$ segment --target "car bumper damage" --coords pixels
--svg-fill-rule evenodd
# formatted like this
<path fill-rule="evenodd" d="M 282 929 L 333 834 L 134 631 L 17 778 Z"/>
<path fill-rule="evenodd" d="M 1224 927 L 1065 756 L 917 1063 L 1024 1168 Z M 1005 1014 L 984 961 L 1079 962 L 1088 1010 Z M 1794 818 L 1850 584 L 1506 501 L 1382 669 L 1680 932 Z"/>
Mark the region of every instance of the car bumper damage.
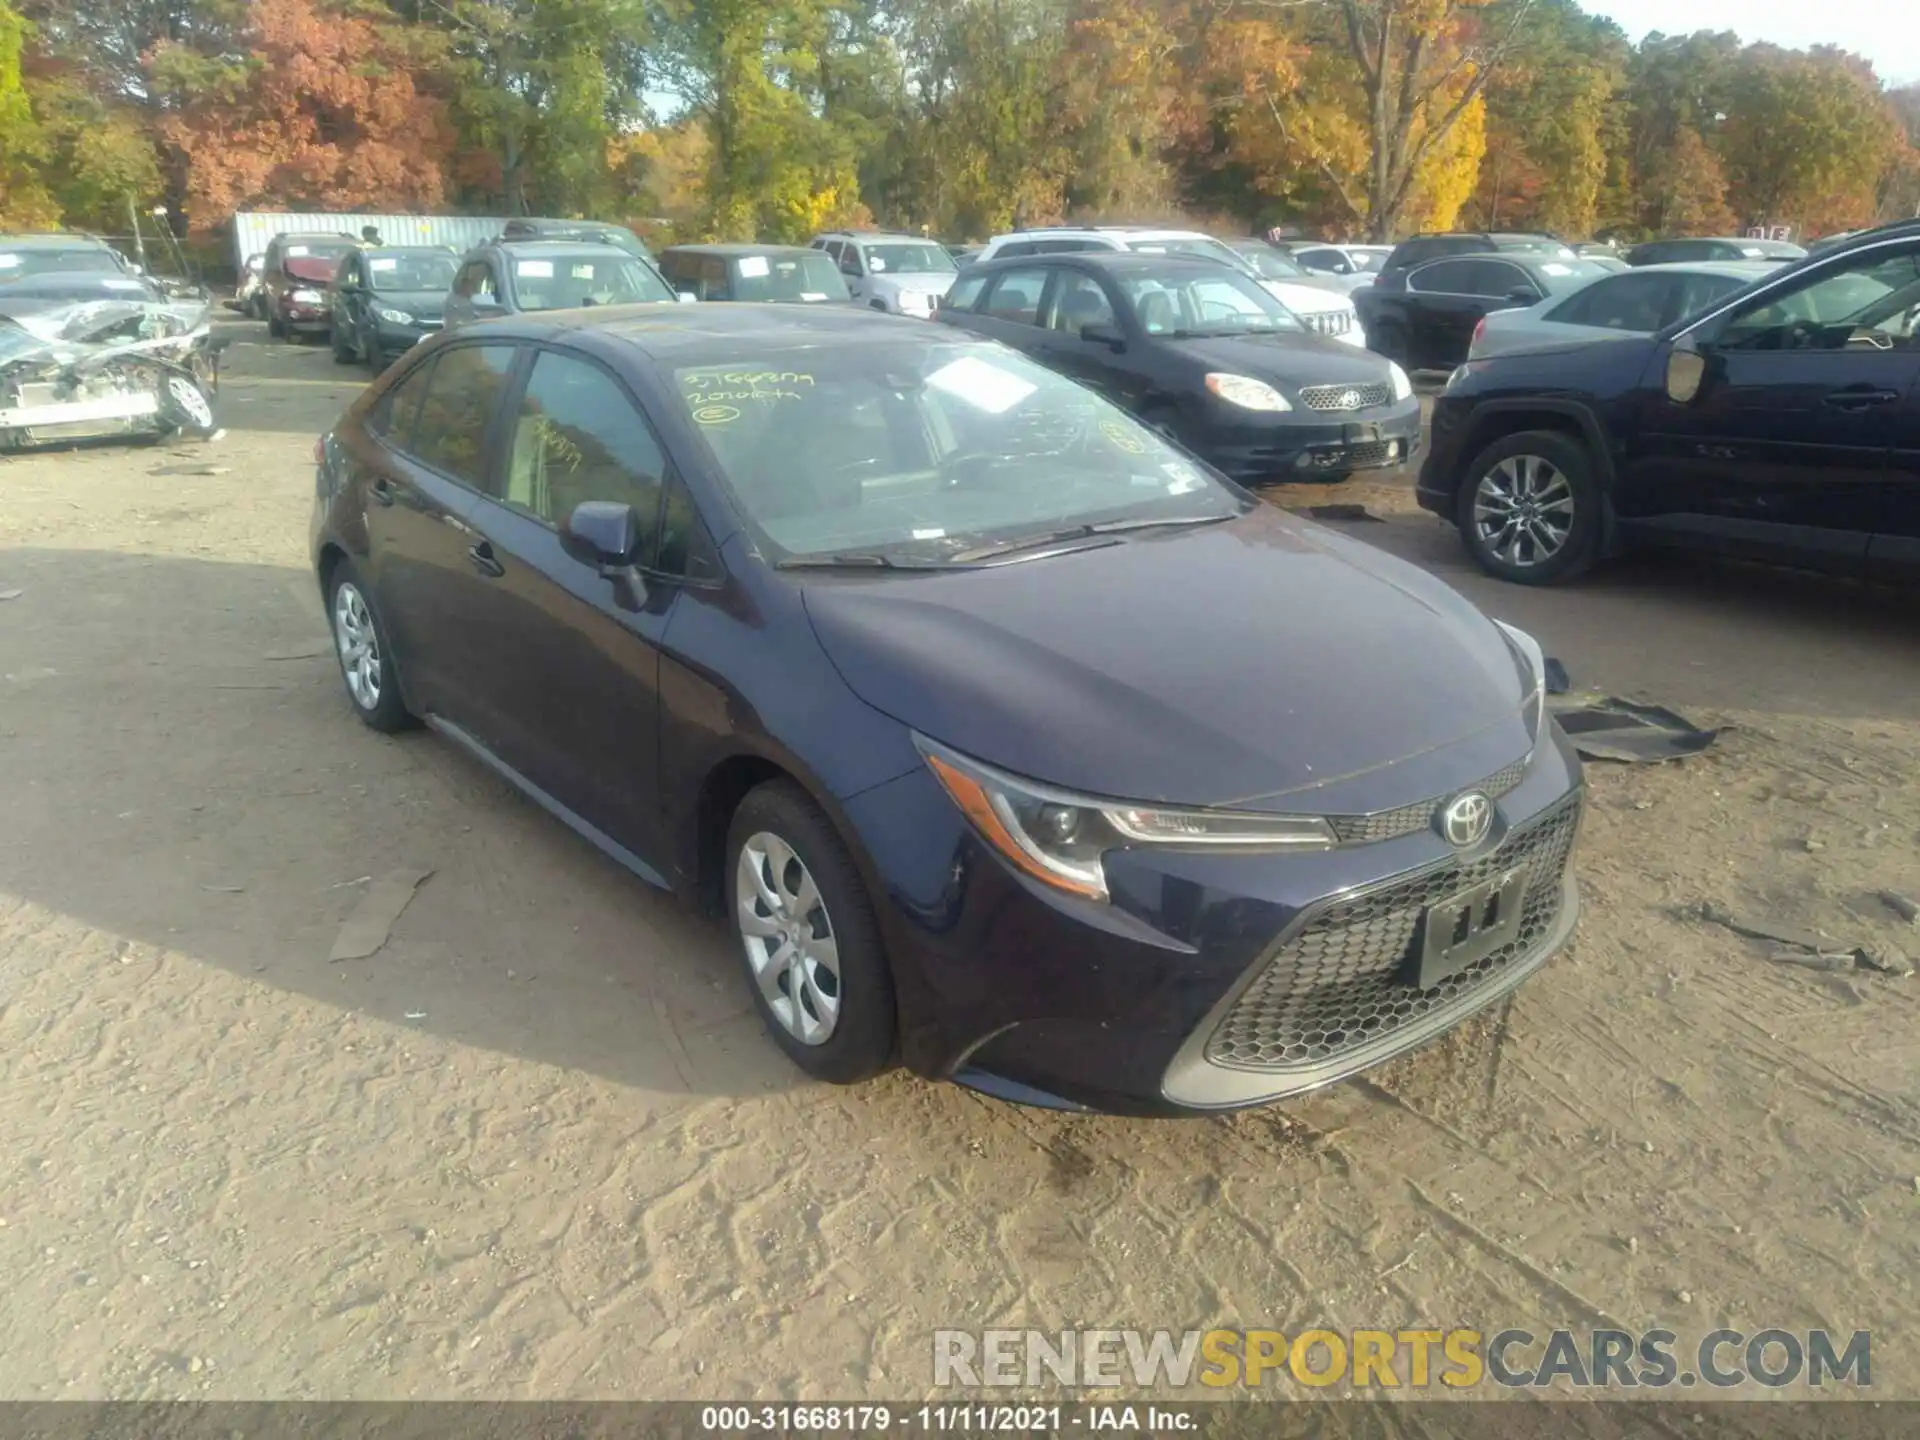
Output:
<path fill-rule="evenodd" d="M 1400 466 L 1414 459 L 1420 448 L 1420 409 L 1418 400 L 1339 417 L 1293 411 L 1265 423 L 1250 423 L 1239 416 L 1216 416 L 1195 441 L 1195 450 L 1222 472 L 1241 482 L 1281 482 Z"/>
<path fill-rule="evenodd" d="M 1109 855 L 1110 905 L 1088 903 L 1046 891 L 982 850 L 928 777 L 907 776 L 857 800 L 849 811 L 866 845 L 886 848 L 893 880 L 881 917 L 899 981 L 903 1058 L 913 1069 L 1019 1103 L 1140 1115 L 1194 1114 L 1255 1106 L 1325 1086 L 1434 1039 L 1508 993 L 1566 945 L 1579 913 L 1571 860 L 1585 793 L 1577 758 L 1555 728 L 1527 761 L 1481 783 L 1497 813 L 1487 843 L 1464 851 L 1450 847 L 1433 823 L 1446 795 L 1364 817 L 1340 817 L 1341 846 L 1315 853 L 1230 855 L 1143 848 Z"/>
<path fill-rule="evenodd" d="M 207 434 L 213 430 L 211 398 L 217 389 L 218 344 L 210 339 L 207 301 L 167 304 L 114 300 L 50 306 L 11 306 L 0 312 L 0 449 L 181 430 Z"/>

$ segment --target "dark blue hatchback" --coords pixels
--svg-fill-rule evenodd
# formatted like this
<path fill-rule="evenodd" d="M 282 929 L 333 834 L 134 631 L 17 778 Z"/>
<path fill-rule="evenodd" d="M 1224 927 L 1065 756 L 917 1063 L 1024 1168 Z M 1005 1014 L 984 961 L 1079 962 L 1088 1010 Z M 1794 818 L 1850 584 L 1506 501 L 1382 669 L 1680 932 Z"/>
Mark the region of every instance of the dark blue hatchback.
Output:
<path fill-rule="evenodd" d="M 633 870 L 725 918 L 769 1033 L 810 1074 L 853 1082 L 897 1063 L 1022 1101 L 1160 1114 L 1253 1105 L 1324 1084 L 1433 1037 L 1508 991 L 1565 943 L 1577 910 L 1570 860 L 1583 794 L 1578 762 L 1546 712 L 1540 649 L 1419 570 L 1263 506 L 1106 401 L 999 345 L 919 322 L 827 307 L 741 305 L 596 309 L 493 322 L 426 343 L 365 394 L 320 445 L 312 548 L 352 705 L 376 729 L 425 720 Z"/>

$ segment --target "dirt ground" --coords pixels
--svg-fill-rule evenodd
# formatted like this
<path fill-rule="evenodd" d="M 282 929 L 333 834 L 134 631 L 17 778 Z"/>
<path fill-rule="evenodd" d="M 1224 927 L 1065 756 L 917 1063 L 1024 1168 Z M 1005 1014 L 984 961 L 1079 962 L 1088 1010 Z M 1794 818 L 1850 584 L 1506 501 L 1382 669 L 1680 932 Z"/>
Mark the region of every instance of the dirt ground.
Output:
<path fill-rule="evenodd" d="M 929 1393 L 935 1327 L 1590 1325 L 1873 1330 L 1877 1396 L 1919 1396 L 1920 979 L 1810 972 L 1697 917 L 1705 901 L 1920 954 L 1920 934 L 1874 896 L 1882 888 L 1920 895 L 1920 620 L 1913 605 L 1836 584 L 1675 559 L 1616 565 L 1576 588 L 1537 594 L 1480 579 L 1439 524 L 1409 511 L 1404 478 L 1327 495 L 1390 514 L 1348 529 L 1433 568 L 1496 614 L 1532 629 L 1582 684 L 1657 700 L 1730 730 L 1708 754 L 1670 767 L 1597 767 L 1579 862 L 1586 907 L 1576 946 L 1467 1031 L 1367 1078 L 1279 1108 L 1207 1121 L 1146 1123 L 1025 1111 L 900 1074 L 851 1091 L 805 1083 L 761 1034 L 720 928 L 679 912 L 431 735 L 378 738 L 348 712 L 305 561 L 311 445 L 362 377 L 236 323 L 216 445 L 113 449 L 0 459 L 1 591 L 0 735 L 0 1343 L 4 1398 L 911 1397 Z M 409 866 L 434 872 L 373 958 L 329 964 L 331 943 L 371 877 Z"/>

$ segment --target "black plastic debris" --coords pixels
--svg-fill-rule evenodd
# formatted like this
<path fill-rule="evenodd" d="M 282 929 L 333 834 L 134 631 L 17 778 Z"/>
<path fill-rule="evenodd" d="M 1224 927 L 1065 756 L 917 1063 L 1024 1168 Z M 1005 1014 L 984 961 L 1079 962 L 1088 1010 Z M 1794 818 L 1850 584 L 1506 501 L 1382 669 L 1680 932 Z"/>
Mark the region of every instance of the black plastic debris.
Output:
<path fill-rule="evenodd" d="M 1644 705 L 1613 697 L 1569 696 L 1553 691 L 1549 674 L 1549 707 L 1584 759 L 1630 763 L 1656 763 L 1685 758 L 1708 749 L 1723 730 L 1699 728 L 1674 711 L 1658 706 Z"/>

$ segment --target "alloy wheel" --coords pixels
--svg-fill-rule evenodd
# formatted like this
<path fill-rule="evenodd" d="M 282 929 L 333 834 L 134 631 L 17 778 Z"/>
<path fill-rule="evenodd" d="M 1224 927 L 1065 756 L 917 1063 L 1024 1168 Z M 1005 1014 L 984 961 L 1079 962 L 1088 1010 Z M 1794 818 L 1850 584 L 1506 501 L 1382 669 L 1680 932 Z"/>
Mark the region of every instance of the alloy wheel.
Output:
<path fill-rule="evenodd" d="M 213 417 L 210 405 L 199 386 L 183 376 L 174 375 L 168 377 L 166 383 L 169 396 L 182 413 L 200 430 L 210 430 L 213 426 Z"/>
<path fill-rule="evenodd" d="M 344 678 L 354 702 L 363 710 L 371 712 L 378 708 L 381 698 L 381 655 L 378 636 L 367 604 L 355 585 L 344 581 L 336 590 L 333 613 L 336 640 Z"/>
<path fill-rule="evenodd" d="M 773 832 L 759 831 L 750 836 L 740 848 L 735 888 L 737 922 L 752 975 L 769 1010 L 784 1029 L 803 1045 L 823 1045 L 833 1034 L 840 1015 L 842 993 L 839 951 L 833 927 L 813 876 L 789 843 Z"/>
<path fill-rule="evenodd" d="M 1528 569 L 1550 560 L 1565 548 L 1573 529 L 1576 505 L 1569 477 L 1548 460 L 1538 455 L 1521 454 L 1505 457 L 1480 477 L 1473 497 L 1473 524 L 1480 542 L 1494 559 L 1518 569 Z"/>

